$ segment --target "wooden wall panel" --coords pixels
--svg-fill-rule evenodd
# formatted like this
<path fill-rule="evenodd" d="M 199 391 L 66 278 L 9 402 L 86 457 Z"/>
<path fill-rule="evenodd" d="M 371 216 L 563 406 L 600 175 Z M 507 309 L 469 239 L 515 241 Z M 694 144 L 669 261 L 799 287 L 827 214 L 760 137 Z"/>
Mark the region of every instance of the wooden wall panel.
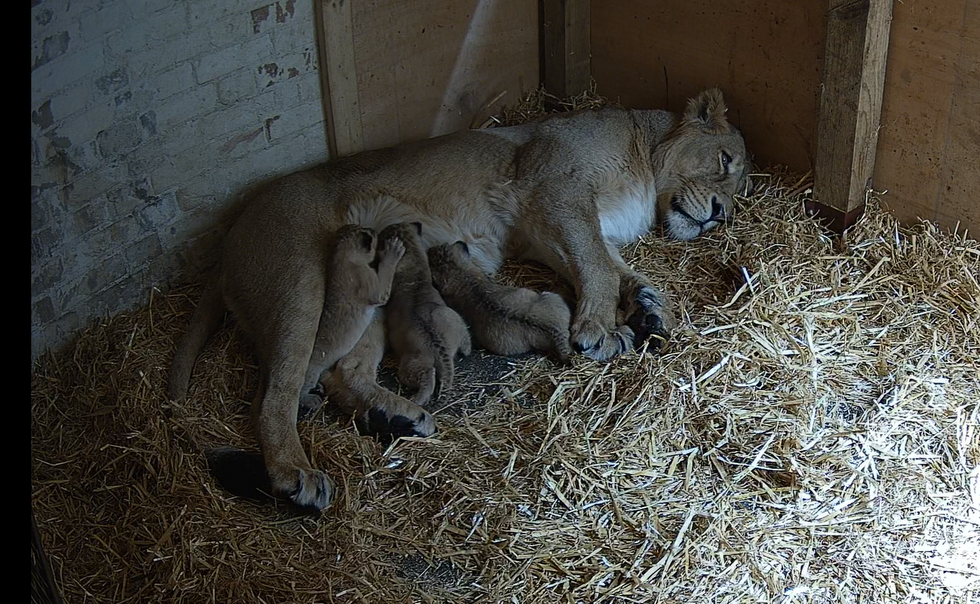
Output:
<path fill-rule="evenodd" d="M 357 0 L 353 5 L 354 49 L 364 145 L 367 149 L 383 147 L 402 141 L 422 139 L 466 128 L 484 106 L 502 92 L 508 93 L 494 104 L 494 110 L 502 104 L 512 104 L 525 92 L 539 86 L 539 35 L 538 2 L 534 0 Z"/>
<path fill-rule="evenodd" d="M 907 0 L 895 3 L 887 69 L 874 186 L 889 191 L 885 199 L 890 209 L 900 220 L 932 219 L 951 229 L 959 220 L 976 238 L 980 233 L 980 205 L 976 192 L 980 187 L 980 33 L 980 4 L 974 0 Z"/>
<path fill-rule="evenodd" d="M 731 108 L 730 118 L 743 130 L 748 144 L 760 165 L 783 164 L 799 172 L 811 168 L 816 131 L 819 89 L 822 78 L 827 2 L 786 2 L 782 0 L 733 0 L 726 2 L 687 0 L 622 0 L 615 2 L 592 1 L 592 68 L 599 92 L 632 107 L 682 110 L 687 99 L 706 87 L 720 85 Z"/>

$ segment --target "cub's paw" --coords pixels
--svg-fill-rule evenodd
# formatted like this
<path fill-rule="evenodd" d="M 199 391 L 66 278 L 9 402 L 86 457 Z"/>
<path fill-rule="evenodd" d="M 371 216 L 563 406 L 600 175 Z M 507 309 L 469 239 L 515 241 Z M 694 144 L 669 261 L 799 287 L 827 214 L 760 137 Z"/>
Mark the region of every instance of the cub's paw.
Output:
<path fill-rule="evenodd" d="M 577 322 L 572 326 L 571 335 L 572 348 L 577 351 L 595 360 L 603 361 L 632 350 L 634 341 L 634 331 L 627 325 L 620 326 L 611 331 L 604 330 L 597 322 L 586 319 Z"/>
<path fill-rule="evenodd" d="M 310 418 L 322 407 L 324 400 L 324 394 L 312 390 L 311 392 L 300 397 L 297 418 L 298 422 L 306 420 Z"/>
<path fill-rule="evenodd" d="M 309 469 L 296 468 L 295 477 L 291 484 L 283 485 L 285 488 L 278 489 L 282 494 L 287 496 L 295 505 L 310 511 L 319 511 L 328 508 L 333 501 L 337 488 L 335 482 L 324 472 L 308 468 Z"/>
<path fill-rule="evenodd" d="M 413 409 L 397 412 L 391 412 L 379 407 L 371 407 L 366 413 L 360 414 L 355 418 L 355 423 L 359 432 L 363 435 L 374 436 L 381 442 L 386 444 L 400 437 L 428 437 L 436 432 L 436 424 L 432 415 L 423 409 L 413 405 Z"/>
<path fill-rule="evenodd" d="M 638 291 L 635 300 L 635 311 L 627 319 L 626 325 L 630 327 L 635 335 L 634 345 L 638 348 L 651 337 L 650 348 L 656 350 L 661 348 L 669 338 L 674 322 L 672 315 L 666 307 L 660 294 L 650 286 L 641 286 Z"/>
<path fill-rule="evenodd" d="M 401 239 L 396 235 L 392 234 L 383 240 L 379 255 L 384 259 L 390 262 L 397 262 L 402 258 L 405 252 L 405 246 Z"/>

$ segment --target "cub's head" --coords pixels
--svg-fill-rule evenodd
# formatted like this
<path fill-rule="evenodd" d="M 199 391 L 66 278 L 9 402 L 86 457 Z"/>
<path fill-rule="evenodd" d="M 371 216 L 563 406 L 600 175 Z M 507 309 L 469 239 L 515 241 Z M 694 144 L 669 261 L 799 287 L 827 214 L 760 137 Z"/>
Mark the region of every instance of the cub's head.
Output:
<path fill-rule="evenodd" d="M 406 245 L 406 251 L 416 248 L 422 248 L 422 226 L 420 222 L 398 223 L 389 225 L 382 230 L 379 236 L 382 241 L 395 237 L 399 238 Z"/>
<path fill-rule="evenodd" d="M 335 237 L 335 259 L 368 264 L 374 260 L 377 248 L 377 236 L 374 230 L 356 225 L 346 225 L 337 230 Z"/>
<path fill-rule="evenodd" d="M 443 289 L 453 276 L 461 271 L 470 271 L 475 274 L 479 274 L 478 270 L 473 266 L 467 244 L 462 241 L 458 241 L 451 245 L 445 244 L 430 248 L 427 253 L 432 274 L 433 284 L 437 289 Z"/>
<path fill-rule="evenodd" d="M 679 122 L 654 150 L 653 162 L 658 184 L 658 213 L 667 234 L 677 239 L 689 240 L 730 220 L 733 210 L 733 195 L 748 194 L 752 187 L 749 175 L 751 159 L 747 154 L 741 133 L 727 121 L 725 104 L 720 89 L 710 89 L 691 99 Z"/>

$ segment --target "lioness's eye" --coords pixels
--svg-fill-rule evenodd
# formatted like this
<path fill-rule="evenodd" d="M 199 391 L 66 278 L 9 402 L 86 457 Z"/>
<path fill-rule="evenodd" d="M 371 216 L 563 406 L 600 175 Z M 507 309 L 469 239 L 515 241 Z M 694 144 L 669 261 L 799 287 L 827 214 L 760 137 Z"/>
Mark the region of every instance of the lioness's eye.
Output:
<path fill-rule="evenodd" d="M 731 156 L 725 151 L 721 151 L 721 160 L 722 166 L 724 171 L 727 172 L 729 164 L 732 160 Z"/>

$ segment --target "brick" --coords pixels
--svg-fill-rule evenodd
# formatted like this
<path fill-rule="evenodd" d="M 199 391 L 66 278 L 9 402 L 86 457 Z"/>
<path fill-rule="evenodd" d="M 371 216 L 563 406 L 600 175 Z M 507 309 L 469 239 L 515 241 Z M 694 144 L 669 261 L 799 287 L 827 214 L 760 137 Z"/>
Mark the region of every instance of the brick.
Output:
<path fill-rule="evenodd" d="M 288 111 L 284 111 L 280 117 L 272 122 L 268 122 L 270 126 L 269 137 L 272 142 L 287 138 L 297 133 L 306 131 L 315 127 L 321 128 L 324 121 L 322 106 L 319 102 L 310 102 L 292 108 Z"/>
<path fill-rule="evenodd" d="M 153 231 L 158 230 L 172 222 L 179 214 L 179 209 L 177 208 L 175 192 L 169 191 L 162 194 L 151 198 L 148 202 L 137 214 L 139 225 L 144 229 L 148 231 Z"/>
<path fill-rule="evenodd" d="M 59 135 L 66 138 L 70 144 L 79 144 L 88 141 L 93 141 L 98 133 L 112 126 L 114 121 L 114 108 L 112 100 L 104 100 L 93 105 L 88 109 L 71 117 L 62 120 L 57 129 Z"/>
<path fill-rule="evenodd" d="M 108 34 L 122 28 L 125 21 L 129 16 L 127 11 L 115 4 L 101 10 L 91 12 L 79 18 L 79 33 L 83 41 L 92 42 L 101 40 Z"/>
<path fill-rule="evenodd" d="M 161 101 L 167 99 L 176 94 L 181 93 L 197 85 L 192 66 L 189 62 L 183 62 L 153 75 L 146 83 L 147 87 L 155 91 L 157 99 Z"/>
<path fill-rule="evenodd" d="M 256 79 L 250 68 L 242 68 L 229 74 L 217 82 L 218 100 L 222 105 L 228 106 L 247 101 L 251 97 L 255 95 L 259 90 L 257 86 Z"/>
<path fill-rule="evenodd" d="M 117 67 L 112 71 L 95 79 L 95 86 L 103 94 L 108 95 L 112 95 L 127 87 L 129 83 L 129 75 L 124 67 Z"/>
<path fill-rule="evenodd" d="M 75 49 L 63 56 L 32 71 L 31 77 L 32 91 L 32 107 L 53 96 L 55 92 L 65 89 L 71 84 L 103 70 L 104 61 L 103 48 L 101 44 L 91 44 L 80 49 Z"/>
<path fill-rule="evenodd" d="M 32 70 L 33 71 L 66 53 L 69 47 L 70 41 L 70 34 L 66 31 L 61 31 L 53 35 L 45 38 L 33 49 Z"/>
<path fill-rule="evenodd" d="M 154 110 L 156 116 L 157 132 L 164 132 L 179 124 L 207 114 L 213 111 L 217 101 L 216 87 L 212 85 L 204 85 L 192 89 L 182 94 L 174 96 L 168 101 L 157 106 Z"/>
<path fill-rule="evenodd" d="M 123 253 L 125 259 L 130 266 L 134 266 L 142 264 L 158 256 L 162 253 L 162 248 L 159 235 L 154 233 L 126 246 Z"/>
<path fill-rule="evenodd" d="M 52 113 L 56 122 L 62 121 L 74 115 L 87 107 L 94 94 L 94 84 L 90 79 L 77 81 L 50 98 L 51 108 Z"/>
<path fill-rule="evenodd" d="M 130 27 L 123 28 L 120 32 L 109 35 L 106 39 L 106 44 L 109 50 L 116 56 L 125 56 L 131 53 L 142 51 L 147 48 L 151 48 L 162 42 L 169 42 L 173 44 L 179 44 L 181 35 L 188 30 L 186 18 L 183 7 L 178 9 L 158 12 L 146 16 Z M 138 2 L 130 5 L 137 6 L 144 3 Z"/>
<path fill-rule="evenodd" d="M 142 142 L 141 130 L 139 124 L 134 121 L 125 121 L 100 132 L 97 136 L 98 149 L 101 156 L 107 159 L 111 159 L 134 148 Z"/>
<path fill-rule="evenodd" d="M 44 297 L 32 304 L 32 323 L 43 324 L 48 323 L 54 320 L 56 316 L 54 306 L 50 297 Z"/>
<path fill-rule="evenodd" d="M 32 265 L 31 269 L 31 294 L 32 298 L 42 295 L 49 290 L 61 280 L 64 270 L 63 262 L 56 258 L 39 266 Z"/>
<path fill-rule="evenodd" d="M 80 234 L 84 234 L 92 230 L 103 227 L 108 222 L 107 201 L 104 199 L 95 198 L 97 199 L 76 210 L 71 216 L 71 222 L 74 232 Z"/>
<path fill-rule="evenodd" d="M 264 61 L 268 60 L 274 55 L 271 40 L 267 35 L 239 45 L 233 45 L 219 51 L 201 56 L 195 65 L 195 73 L 198 83 L 208 82 L 247 66 L 257 65 Z"/>
<path fill-rule="evenodd" d="M 32 269 L 37 264 L 42 264 L 52 257 L 52 252 L 55 246 L 62 241 L 62 236 L 60 230 L 53 225 L 31 234 L 31 261 Z"/>

